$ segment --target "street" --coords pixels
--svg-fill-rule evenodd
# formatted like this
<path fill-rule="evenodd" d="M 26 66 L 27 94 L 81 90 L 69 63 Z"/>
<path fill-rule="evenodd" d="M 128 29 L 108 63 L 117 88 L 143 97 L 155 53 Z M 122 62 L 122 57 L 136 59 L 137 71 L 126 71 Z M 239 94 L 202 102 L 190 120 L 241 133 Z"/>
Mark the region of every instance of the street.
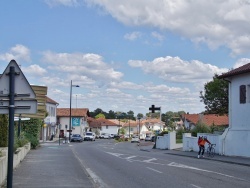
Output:
<path fill-rule="evenodd" d="M 135 143 L 125 142 L 117 143 L 113 140 L 98 140 L 94 142 L 72 143 L 71 149 L 96 183 L 102 187 L 179 187 L 177 188 L 186 187 L 206 188 L 213 187 L 225 187 L 229 188 L 240 187 L 249 187 L 250 183 L 250 168 L 244 166 L 219 162 L 217 161 L 169 155 L 162 150 L 154 152 L 150 152 L 143 149 Z"/>

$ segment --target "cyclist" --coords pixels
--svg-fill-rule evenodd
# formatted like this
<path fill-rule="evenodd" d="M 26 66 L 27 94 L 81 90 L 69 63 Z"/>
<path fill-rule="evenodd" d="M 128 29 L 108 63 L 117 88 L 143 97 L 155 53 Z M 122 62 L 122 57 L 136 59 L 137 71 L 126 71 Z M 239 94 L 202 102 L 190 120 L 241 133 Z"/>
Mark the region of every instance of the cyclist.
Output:
<path fill-rule="evenodd" d="M 209 139 L 208 141 L 206 135 L 205 137 L 201 136 L 203 137 L 199 137 L 198 140 L 199 151 L 198 154 L 198 158 L 200 158 L 200 153 L 202 156 L 203 158 L 204 156 L 205 146 L 206 142 L 210 144 L 211 144 L 209 141 Z"/>

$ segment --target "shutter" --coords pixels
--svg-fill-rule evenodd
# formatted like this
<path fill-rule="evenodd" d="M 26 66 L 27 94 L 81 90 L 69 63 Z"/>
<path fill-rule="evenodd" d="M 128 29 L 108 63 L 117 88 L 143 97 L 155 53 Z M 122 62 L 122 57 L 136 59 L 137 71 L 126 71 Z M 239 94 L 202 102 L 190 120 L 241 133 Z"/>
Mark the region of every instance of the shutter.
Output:
<path fill-rule="evenodd" d="M 240 103 L 242 104 L 246 103 L 246 85 L 241 85 L 240 88 Z"/>

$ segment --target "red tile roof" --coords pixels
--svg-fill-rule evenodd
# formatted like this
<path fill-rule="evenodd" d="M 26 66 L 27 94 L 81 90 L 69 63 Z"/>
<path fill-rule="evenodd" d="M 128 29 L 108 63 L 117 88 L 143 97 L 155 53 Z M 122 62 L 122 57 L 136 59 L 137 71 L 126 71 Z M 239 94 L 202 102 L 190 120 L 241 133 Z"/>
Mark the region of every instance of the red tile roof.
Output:
<path fill-rule="evenodd" d="M 72 108 L 71 111 L 71 116 L 76 117 L 83 117 L 90 116 L 89 113 L 89 109 L 87 108 Z M 70 115 L 70 108 L 57 108 L 57 116 L 60 117 L 69 117 Z"/>
<path fill-rule="evenodd" d="M 232 70 L 219 76 L 218 78 L 225 78 L 233 76 L 238 75 L 245 73 L 249 73 L 250 71 L 250 63 L 249 63 L 247 64 L 246 64 L 242 66 Z"/>
<path fill-rule="evenodd" d="M 100 122 L 101 126 L 119 126 L 119 122 L 118 124 L 109 120 L 110 119 L 101 118 L 97 118 L 99 119 L 95 119 Z"/>
<path fill-rule="evenodd" d="M 122 127 L 130 127 L 128 126 L 133 127 L 138 127 L 136 126 L 140 123 L 139 122 L 132 120 L 129 121 L 131 122 L 127 122 L 122 125 Z M 141 125 L 142 125 L 142 124 L 141 123 Z"/>
<path fill-rule="evenodd" d="M 224 125 L 228 125 L 229 123 L 229 119 L 227 115 L 219 116 L 221 115 L 213 114 L 207 114 L 203 115 L 199 114 L 184 114 L 183 116 L 186 120 L 195 124 L 197 124 L 200 119 L 201 119 L 202 122 L 209 126 L 213 125 L 213 124 L 217 126 Z"/>
<path fill-rule="evenodd" d="M 50 98 L 46 96 L 46 102 L 49 103 L 57 105 L 60 104 Z"/>
<path fill-rule="evenodd" d="M 101 127 L 101 122 L 91 117 L 88 117 L 87 122 L 88 120 L 89 127 L 93 127 L 91 128 L 97 127 Z"/>

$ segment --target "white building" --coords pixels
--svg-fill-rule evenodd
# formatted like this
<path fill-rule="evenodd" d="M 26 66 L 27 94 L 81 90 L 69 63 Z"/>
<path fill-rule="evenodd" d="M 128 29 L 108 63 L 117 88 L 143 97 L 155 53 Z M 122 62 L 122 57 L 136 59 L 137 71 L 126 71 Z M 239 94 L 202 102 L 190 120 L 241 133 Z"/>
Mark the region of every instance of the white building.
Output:
<path fill-rule="evenodd" d="M 245 156 L 250 157 L 250 152 L 249 148 L 250 144 L 250 63 L 247 64 L 219 76 L 219 78 L 224 79 L 228 81 L 229 87 L 229 126 L 228 131 L 225 137 L 222 141 L 224 147 L 225 155 L 238 156 Z"/>
<path fill-rule="evenodd" d="M 47 140 L 50 139 L 51 135 L 55 135 L 57 131 L 56 123 L 57 121 L 56 117 L 57 111 L 57 109 L 58 103 L 50 98 L 46 96 L 46 106 L 47 116 L 44 120 L 44 125 L 42 130 L 42 134 L 43 140 Z"/>
<path fill-rule="evenodd" d="M 72 134 L 79 134 L 83 136 L 86 131 L 88 131 L 89 127 L 87 120 L 88 117 L 90 116 L 88 108 L 72 108 L 71 111 L 71 126 Z M 57 108 L 57 121 L 58 127 L 61 132 L 66 132 L 70 129 L 69 124 L 70 126 L 70 109 L 68 108 Z"/>

